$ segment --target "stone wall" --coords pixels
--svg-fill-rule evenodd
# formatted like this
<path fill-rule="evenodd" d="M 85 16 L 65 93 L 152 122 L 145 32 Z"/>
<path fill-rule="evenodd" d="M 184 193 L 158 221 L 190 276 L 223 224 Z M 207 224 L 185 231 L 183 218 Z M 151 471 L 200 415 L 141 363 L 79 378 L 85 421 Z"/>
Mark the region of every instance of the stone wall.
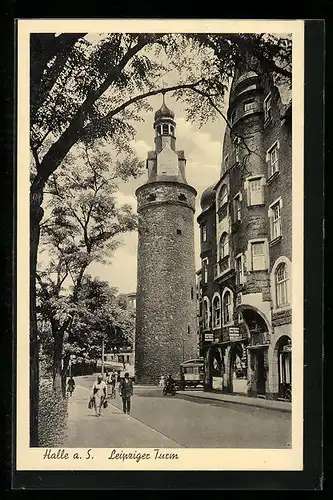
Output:
<path fill-rule="evenodd" d="M 195 196 L 190 186 L 182 185 L 156 183 L 156 185 L 143 185 L 138 193 L 138 209 L 141 220 L 139 229 L 138 252 L 138 275 L 136 333 L 136 370 L 138 381 L 142 383 L 157 383 L 160 376 L 171 373 L 177 377 L 182 361 L 196 356 L 197 349 L 196 314 L 196 293 L 194 247 L 194 202 Z M 147 201 L 150 194 L 156 194 L 156 199 L 152 202 Z M 178 200 L 181 194 L 187 197 L 185 201 Z"/>

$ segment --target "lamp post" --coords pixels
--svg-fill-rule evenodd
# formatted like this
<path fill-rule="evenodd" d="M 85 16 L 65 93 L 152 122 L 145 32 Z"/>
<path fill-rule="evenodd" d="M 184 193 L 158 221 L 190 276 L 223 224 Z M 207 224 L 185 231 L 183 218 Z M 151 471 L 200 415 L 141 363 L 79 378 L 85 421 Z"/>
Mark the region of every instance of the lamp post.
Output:
<path fill-rule="evenodd" d="M 101 355 L 102 359 L 101 360 L 101 375 L 104 376 L 104 357 L 105 341 L 103 336 L 102 338 L 102 351 Z"/>

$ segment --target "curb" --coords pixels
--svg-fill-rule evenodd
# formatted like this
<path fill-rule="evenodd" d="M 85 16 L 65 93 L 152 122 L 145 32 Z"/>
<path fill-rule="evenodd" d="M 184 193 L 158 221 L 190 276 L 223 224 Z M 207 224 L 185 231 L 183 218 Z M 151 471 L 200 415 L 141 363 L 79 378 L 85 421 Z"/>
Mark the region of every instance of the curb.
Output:
<path fill-rule="evenodd" d="M 281 411 L 289 413 L 293 412 L 292 411 L 292 406 L 288 407 L 284 407 L 272 405 L 270 403 L 266 404 L 261 404 L 256 401 L 239 401 L 232 399 L 218 398 L 211 396 L 204 396 L 197 394 L 190 393 L 187 391 L 177 391 L 177 394 L 186 395 L 195 399 L 200 399 L 220 402 L 224 402 L 243 405 L 248 406 L 273 410 Z"/>

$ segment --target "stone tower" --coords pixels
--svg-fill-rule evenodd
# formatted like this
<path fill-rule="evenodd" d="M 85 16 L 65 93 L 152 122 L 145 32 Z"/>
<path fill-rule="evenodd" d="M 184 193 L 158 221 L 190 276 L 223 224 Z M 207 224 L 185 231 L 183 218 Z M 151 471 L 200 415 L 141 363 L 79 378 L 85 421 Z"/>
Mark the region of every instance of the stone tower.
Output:
<path fill-rule="evenodd" d="M 147 164 L 148 180 L 136 190 L 139 218 L 137 307 L 136 324 L 136 376 L 139 383 L 152 384 L 157 383 L 161 375 L 167 376 L 170 372 L 174 378 L 178 376 L 181 362 L 197 356 L 195 259 L 194 250 L 194 219 L 196 190 L 187 183 L 185 175 L 186 160 L 183 151 L 176 151 L 176 124 L 173 112 L 166 106 L 163 95 L 163 103 L 160 109 L 156 112 L 153 127 L 155 131 L 155 150 L 148 153 Z"/>

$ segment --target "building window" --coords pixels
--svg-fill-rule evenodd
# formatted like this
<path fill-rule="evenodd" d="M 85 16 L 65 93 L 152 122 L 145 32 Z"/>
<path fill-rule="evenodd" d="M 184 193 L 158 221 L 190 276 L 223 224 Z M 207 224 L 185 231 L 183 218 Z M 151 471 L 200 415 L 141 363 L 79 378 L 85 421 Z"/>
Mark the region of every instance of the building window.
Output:
<path fill-rule="evenodd" d="M 219 194 L 219 207 L 221 207 L 225 204 L 227 203 L 228 199 L 228 190 L 226 185 L 224 183 L 221 188 Z"/>
<path fill-rule="evenodd" d="M 180 235 L 182 234 L 182 231 L 179 229 L 177 229 L 177 234 Z"/>
<path fill-rule="evenodd" d="M 238 255 L 235 259 L 235 268 L 236 280 L 236 284 L 239 285 L 244 283 L 243 261 L 243 257 L 242 255 Z"/>
<path fill-rule="evenodd" d="M 288 278 L 287 267 L 285 263 L 280 263 L 275 271 L 276 291 L 276 299 L 277 307 L 282 307 L 289 304 L 288 291 Z"/>
<path fill-rule="evenodd" d="M 174 127 L 170 125 L 170 134 L 173 135 L 174 135 Z"/>
<path fill-rule="evenodd" d="M 207 240 L 207 228 L 206 224 L 203 224 L 201 227 L 201 236 L 202 242 L 206 242 Z"/>
<path fill-rule="evenodd" d="M 155 201 L 156 199 L 156 195 L 154 194 L 149 194 L 147 198 L 149 201 Z"/>
<path fill-rule="evenodd" d="M 264 241 L 260 241 L 258 242 L 252 242 L 251 245 L 252 271 L 258 270 L 264 270 L 266 269 L 265 248 L 265 243 Z"/>
<path fill-rule="evenodd" d="M 231 295 L 230 291 L 226 291 L 224 294 L 223 299 L 223 324 L 225 325 L 232 321 L 232 308 Z"/>
<path fill-rule="evenodd" d="M 202 310 L 203 314 L 202 318 L 203 322 L 203 328 L 204 330 L 209 328 L 209 299 L 206 297 L 204 297 Z"/>
<path fill-rule="evenodd" d="M 229 156 L 227 155 L 226 154 L 224 161 L 224 166 L 226 170 L 228 167 Z"/>
<path fill-rule="evenodd" d="M 240 160 L 240 146 L 241 138 L 239 137 L 235 137 L 233 141 L 234 149 L 235 158 L 235 162 L 239 162 Z"/>
<path fill-rule="evenodd" d="M 281 236 L 281 211 L 282 203 L 280 198 L 278 201 L 273 204 L 269 207 L 270 232 L 271 240 L 275 240 L 277 238 Z"/>
<path fill-rule="evenodd" d="M 259 205 L 264 203 L 262 180 L 263 179 L 259 177 L 257 178 L 253 178 L 248 181 L 248 185 L 249 205 Z"/>
<path fill-rule="evenodd" d="M 255 100 L 256 99 L 252 98 L 247 100 L 244 102 L 244 112 L 250 111 L 254 109 L 255 105 Z"/>
<path fill-rule="evenodd" d="M 180 194 L 178 197 L 179 201 L 186 201 L 187 199 L 185 195 L 184 194 Z"/>
<path fill-rule="evenodd" d="M 279 171 L 279 141 L 278 141 L 267 151 L 266 156 L 266 160 L 268 168 L 268 176 L 270 177 L 272 176 Z"/>
<path fill-rule="evenodd" d="M 191 288 L 191 297 L 192 301 L 194 297 L 194 290 L 192 286 Z"/>
<path fill-rule="evenodd" d="M 268 94 L 266 98 L 264 100 L 264 120 L 265 122 L 271 119 L 271 94 Z"/>
<path fill-rule="evenodd" d="M 287 257 L 282 256 L 277 259 L 272 268 L 270 276 L 271 286 L 271 292 L 273 304 L 273 309 L 278 312 L 281 309 L 289 309 L 291 302 L 291 263 Z"/>
<path fill-rule="evenodd" d="M 234 222 L 242 221 L 241 220 L 241 195 L 239 192 L 234 198 Z"/>
<path fill-rule="evenodd" d="M 162 126 L 160 125 L 158 126 L 157 127 L 157 131 L 158 135 L 161 135 L 162 133 Z"/>
<path fill-rule="evenodd" d="M 227 256 L 229 255 L 229 241 L 228 234 L 225 232 L 221 235 L 219 248 L 220 252 L 220 260 L 221 260 Z"/>
<path fill-rule="evenodd" d="M 205 283 L 205 285 L 208 281 L 208 259 L 203 259 L 202 263 L 203 277 L 203 283 Z"/>
<path fill-rule="evenodd" d="M 221 326 L 221 303 L 219 295 L 216 295 L 213 300 L 213 327 L 215 327 L 216 328 Z"/>

